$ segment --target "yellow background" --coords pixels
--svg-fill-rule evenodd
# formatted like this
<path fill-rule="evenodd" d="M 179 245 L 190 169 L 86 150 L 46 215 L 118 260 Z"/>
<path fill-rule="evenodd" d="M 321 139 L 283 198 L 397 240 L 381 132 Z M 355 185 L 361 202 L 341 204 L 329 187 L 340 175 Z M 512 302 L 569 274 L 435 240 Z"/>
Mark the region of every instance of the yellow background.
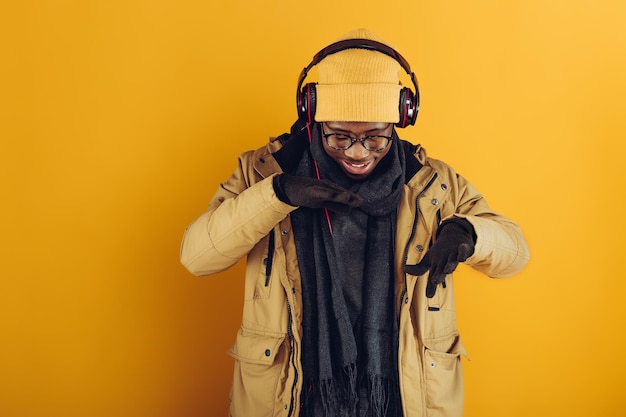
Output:
<path fill-rule="evenodd" d="M 395 46 L 411 64 L 419 79 L 423 101 L 417 125 L 400 132 L 402 137 L 424 145 L 432 156 L 446 160 L 485 194 L 492 207 L 521 223 L 533 254 L 526 271 L 509 280 L 492 281 L 462 265 L 457 274 L 459 325 L 472 360 L 464 363 L 466 382 L 466 417 L 626 416 L 624 329 L 626 282 L 623 272 L 625 223 L 623 210 L 626 73 L 626 3 L 620 0 L 337 1 L 234 1 L 5 1 L 0 8 L 0 417 L 192 417 L 225 415 L 233 360 L 225 354 L 238 328 L 242 298 L 242 263 L 222 274 L 202 279 L 191 276 L 177 262 L 183 228 L 203 210 L 218 184 L 234 170 L 236 155 L 288 129 L 294 119 L 296 77 L 316 51 L 347 31 L 365 25 Z"/>

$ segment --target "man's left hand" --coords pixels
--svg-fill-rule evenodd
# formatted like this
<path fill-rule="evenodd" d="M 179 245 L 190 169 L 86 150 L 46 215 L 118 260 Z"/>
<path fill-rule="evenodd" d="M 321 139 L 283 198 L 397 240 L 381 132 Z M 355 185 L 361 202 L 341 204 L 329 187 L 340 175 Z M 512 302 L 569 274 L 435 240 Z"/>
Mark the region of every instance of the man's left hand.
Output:
<path fill-rule="evenodd" d="M 474 253 L 475 241 L 473 226 L 465 219 L 458 218 L 444 222 L 440 227 L 438 235 L 435 242 L 420 262 L 414 265 L 405 265 L 404 270 L 408 274 L 419 276 L 429 272 L 426 294 L 427 298 L 432 298 L 435 294 L 438 285 L 441 283 L 444 289 L 446 287 L 445 280 L 446 275 L 451 274 L 457 267 L 459 262 L 463 262 Z"/>

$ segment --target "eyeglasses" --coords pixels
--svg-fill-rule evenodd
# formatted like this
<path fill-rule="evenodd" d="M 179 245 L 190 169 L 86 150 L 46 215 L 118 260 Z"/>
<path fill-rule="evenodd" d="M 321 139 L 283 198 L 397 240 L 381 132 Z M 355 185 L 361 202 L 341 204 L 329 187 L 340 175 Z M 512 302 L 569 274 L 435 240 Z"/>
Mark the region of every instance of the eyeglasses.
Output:
<path fill-rule="evenodd" d="M 389 144 L 393 136 L 376 135 L 363 137 L 359 139 L 353 137 L 345 134 L 335 133 L 324 133 L 324 127 L 322 124 L 322 135 L 330 148 L 337 150 L 346 150 L 352 146 L 355 142 L 359 141 L 366 150 L 378 152 L 384 150 Z"/>

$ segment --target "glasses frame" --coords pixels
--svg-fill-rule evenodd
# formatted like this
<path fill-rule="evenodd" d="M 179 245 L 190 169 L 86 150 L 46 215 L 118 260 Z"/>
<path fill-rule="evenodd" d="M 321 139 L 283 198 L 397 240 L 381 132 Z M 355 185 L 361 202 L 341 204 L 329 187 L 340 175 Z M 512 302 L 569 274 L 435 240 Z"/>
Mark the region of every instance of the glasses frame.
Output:
<path fill-rule="evenodd" d="M 344 151 L 350 148 L 355 142 L 359 141 L 363 147 L 367 150 L 371 152 L 380 152 L 386 149 L 392 141 L 393 136 L 379 135 L 373 135 L 365 136 L 359 139 L 356 138 L 347 134 L 337 133 L 325 133 L 324 126 L 322 123 L 322 136 L 325 140 L 329 147 L 335 150 Z M 350 144 L 346 147 L 339 148 L 334 146 L 329 143 L 328 138 L 332 136 L 338 136 L 345 137 L 350 139 Z M 387 143 L 384 147 L 376 149 L 371 149 L 366 146 L 365 141 L 373 138 L 377 138 L 379 137 L 387 139 Z"/>

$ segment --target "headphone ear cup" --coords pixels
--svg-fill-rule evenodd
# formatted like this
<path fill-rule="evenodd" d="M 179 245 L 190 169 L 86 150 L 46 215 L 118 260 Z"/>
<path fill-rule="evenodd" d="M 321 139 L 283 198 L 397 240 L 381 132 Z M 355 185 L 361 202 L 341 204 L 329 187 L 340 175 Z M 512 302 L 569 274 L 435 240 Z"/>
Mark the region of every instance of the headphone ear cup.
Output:
<path fill-rule="evenodd" d="M 310 123 L 312 123 L 314 119 L 316 107 L 316 88 L 315 83 L 309 83 L 304 85 L 298 95 L 298 114 L 300 119 Z"/>
<path fill-rule="evenodd" d="M 409 88 L 405 87 L 401 89 L 400 94 L 399 111 L 400 117 L 399 122 L 395 124 L 398 127 L 403 128 L 414 124 L 416 120 L 419 107 L 419 96 L 415 95 Z"/>

